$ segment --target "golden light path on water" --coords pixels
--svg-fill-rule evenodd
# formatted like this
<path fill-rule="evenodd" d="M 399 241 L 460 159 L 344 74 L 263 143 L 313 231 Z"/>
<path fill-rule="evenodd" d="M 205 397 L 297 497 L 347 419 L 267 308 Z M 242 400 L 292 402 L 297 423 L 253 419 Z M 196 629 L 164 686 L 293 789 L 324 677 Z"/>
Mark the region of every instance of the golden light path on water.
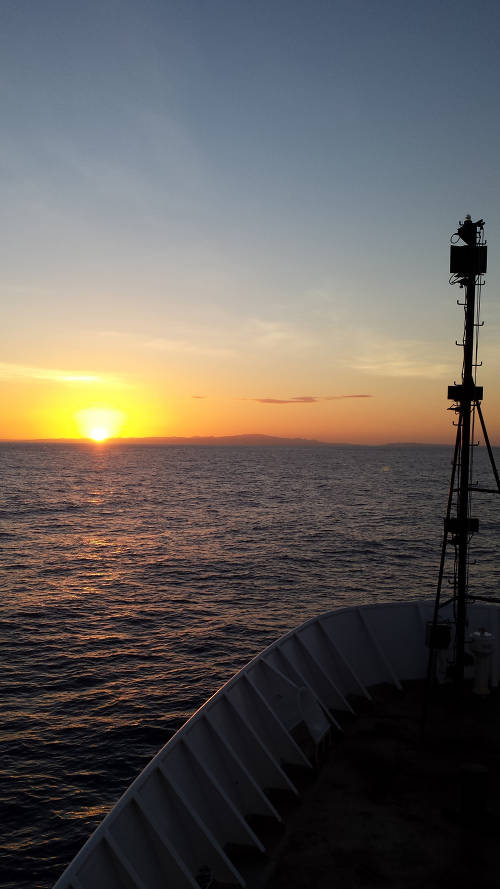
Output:
<path fill-rule="evenodd" d="M 112 805 L 183 721 L 242 666 L 274 639 L 306 619 L 340 605 L 434 595 L 450 466 L 450 447 L 177 447 L 89 442 L 0 444 L 4 488 L 0 516 L 5 521 L 0 550 L 0 568 L 5 587 L 2 593 L 3 768 L 10 778 L 0 794 L 0 805 L 12 812 L 0 837 L 0 870 L 10 875 L 4 889 L 46 889 L 57 878 Z M 493 597 L 498 586 L 499 519 L 493 496 L 478 503 L 482 531 L 474 541 L 473 588 Z M 490 472 L 486 448 L 478 448 L 474 460 L 478 483 L 488 487 Z"/>

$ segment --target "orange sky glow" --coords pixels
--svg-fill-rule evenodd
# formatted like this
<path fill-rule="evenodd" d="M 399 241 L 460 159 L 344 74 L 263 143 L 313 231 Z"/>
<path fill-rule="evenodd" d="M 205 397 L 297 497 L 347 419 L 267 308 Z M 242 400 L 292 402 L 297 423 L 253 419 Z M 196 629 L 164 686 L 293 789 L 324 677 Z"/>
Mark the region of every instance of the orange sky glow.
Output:
<path fill-rule="evenodd" d="M 473 36 L 467 15 L 450 14 L 445 4 L 291 3 L 153 4 L 104 4 L 91 1 L 79 4 L 7 3 L 2 23 L 4 39 L 0 61 L 3 95 L 0 370 L 0 440 L 262 434 L 372 444 L 395 441 L 452 442 L 454 435 L 446 388 L 460 377 L 463 321 L 459 288 L 449 286 L 449 239 L 466 213 L 485 219 L 490 263 L 482 300 L 479 382 L 485 390 L 484 412 L 492 442 L 500 442 L 500 216 L 498 92 L 500 72 L 495 10 L 479 19 Z M 464 40 L 474 59 L 474 74 L 456 87 L 456 72 L 462 70 Z"/>
<path fill-rule="evenodd" d="M 100 379 L 57 378 L 45 379 L 26 377 L 0 381 L 4 420 L 2 439 L 90 439 L 225 435 L 257 433 L 281 436 L 310 438 L 325 441 L 375 444 L 393 441 L 451 442 L 453 438 L 452 415 L 447 409 L 445 377 L 432 381 L 422 377 L 370 376 L 369 372 L 356 378 L 357 391 L 350 391 L 345 381 L 341 391 L 311 389 L 301 394 L 284 391 L 284 386 L 270 391 L 257 383 L 252 390 L 238 392 L 235 380 L 221 385 L 222 391 L 203 394 L 199 384 L 195 395 L 188 394 L 184 385 L 173 382 L 129 378 L 127 383 Z M 492 440 L 500 439 L 498 396 L 494 396 L 484 407 Z M 450 382 L 455 377 L 450 369 Z"/>

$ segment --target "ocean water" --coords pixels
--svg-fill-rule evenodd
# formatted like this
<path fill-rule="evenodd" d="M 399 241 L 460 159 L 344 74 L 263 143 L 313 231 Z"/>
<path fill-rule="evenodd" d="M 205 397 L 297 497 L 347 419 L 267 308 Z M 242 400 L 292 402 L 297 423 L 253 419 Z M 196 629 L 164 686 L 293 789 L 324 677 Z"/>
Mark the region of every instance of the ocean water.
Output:
<path fill-rule="evenodd" d="M 50 887 L 91 832 L 140 770 L 181 724 L 212 693 L 264 645 L 310 616 L 339 605 L 434 595 L 452 452 L 451 447 L 174 447 L 170 446 L 0 444 L 0 656 L 1 682 L 0 885 L 9 889 Z M 499 595 L 500 498 L 476 495 L 482 531 L 475 539 L 472 589 L 481 594 Z M 492 488 L 484 447 L 476 455 L 479 480 Z"/>

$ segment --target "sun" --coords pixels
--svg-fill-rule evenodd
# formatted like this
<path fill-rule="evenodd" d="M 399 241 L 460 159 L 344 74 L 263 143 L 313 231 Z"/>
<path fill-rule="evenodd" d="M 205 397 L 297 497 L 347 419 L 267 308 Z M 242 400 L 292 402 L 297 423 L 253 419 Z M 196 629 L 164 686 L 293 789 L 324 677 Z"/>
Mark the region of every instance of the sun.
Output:
<path fill-rule="evenodd" d="M 101 427 L 94 427 L 89 432 L 89 436 L 93 441 L 100 442 L 104 441 L 110 437 L 110 433 L 108 429 Z"/>
<path fill-rule="evenodd" d="M 78 412 L 75 417 L 82 436 L 95 442 L 103 442 L 110 438 L 114 438 L 119 436 L 125 417 L 123 413 L 117 409 L 99 406 L 85 409 Z"/>

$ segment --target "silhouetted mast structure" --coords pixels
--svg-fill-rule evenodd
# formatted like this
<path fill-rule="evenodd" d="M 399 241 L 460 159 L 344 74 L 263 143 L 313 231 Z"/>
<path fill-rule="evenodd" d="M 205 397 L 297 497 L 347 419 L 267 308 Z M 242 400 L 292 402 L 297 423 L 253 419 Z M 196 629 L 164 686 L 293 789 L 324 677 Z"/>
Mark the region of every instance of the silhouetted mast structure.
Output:
<path fill-rule="evenodd" d="M 500 494 L 500 480 L 495 464 L 481 408 L 484 387 L 476 385 L 478 337 L 481 286 L 487 266 L 487 247 L 484 238 L 484 223 L 482 219 L 475 222 L 467 215 L 452 238 L 450 254 L 450 284 L 458 284 L 465 290 L 465 302 L 456 301 L 464 307 L 465 319 L 463 341 L 456 344 L 464 348 L 461 381 L 448 387 L 448 399 L 454 402 L 451 408 L 457 415 L 457 430 L 446 516 L 445 521 L 431 641 L 431 651 L 440 647 L 438 629 L 440 598 L 447 546 L 450 542 L 455 548 L 455 561 L 453 601 L 455 613 L 455 657 L 454 674 L 458 685 L 463 686 L 468 601 L 486 597 L 470 596 L 468 587 L 469 547 L 472 536 L 479 528 L 478 519 L 471 516 L 471 490 Z M 474 422 L 477 411 L 497 487 L 493 489 L 473 487 L 471 477 Z"/>

